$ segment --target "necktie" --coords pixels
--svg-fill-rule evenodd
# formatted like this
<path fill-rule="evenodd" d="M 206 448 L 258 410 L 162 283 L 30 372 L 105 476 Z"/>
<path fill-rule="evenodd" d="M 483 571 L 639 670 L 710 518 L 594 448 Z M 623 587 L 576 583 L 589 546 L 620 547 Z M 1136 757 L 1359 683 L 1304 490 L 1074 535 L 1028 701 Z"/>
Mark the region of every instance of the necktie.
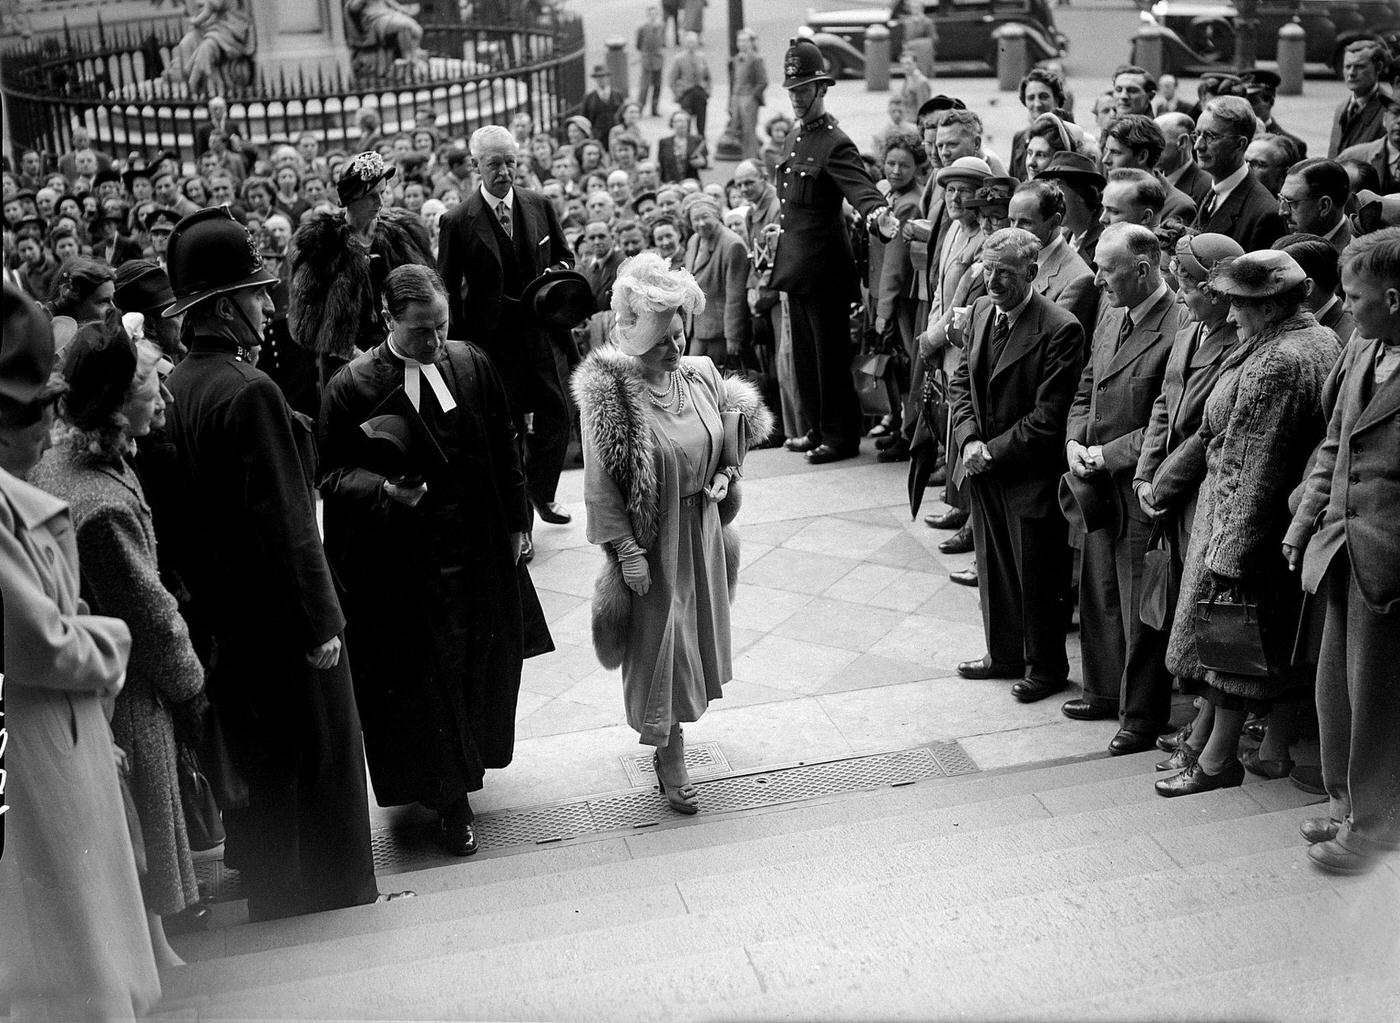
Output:
<path fill-rule="evenodd" d="M 443 412 L 449 412 L 456 408 L 456 403 L 449 391 L 437 366 L 431 363 L 426 364 L 405 358 L 404 363 L 404 386 L 405 394 L 416 411 L 421 410 L 421 382 L 425 377 Z"/>
<path fill-rule="evenodd" d="M 496 209 L 499 223 L 508 238 L 513 238 L 511 211 L 508 205 L 503 200 L 497 204 Z"/>
<path fill-rule="evenodd" d="M 1207 222 L 1214 214 L 1217 203 L 1218 195 L 1213 190 L 1210 194 L 1204 207 L 1201 219 L 1202 223 Z"/>
<path fill-rule="evenodd" d="M 1115 347 L 1115 355 L 1122 346 L 1134 329 L 1134 326 L 1130 315 L 1125 314 Z"/>
<path fill-rule="evenodd" d="M 1009 338 L 1009 319 L 1005 313 L 999 311 L 996 315 L 991 336 L 991 363 L 995 370 Z"/>

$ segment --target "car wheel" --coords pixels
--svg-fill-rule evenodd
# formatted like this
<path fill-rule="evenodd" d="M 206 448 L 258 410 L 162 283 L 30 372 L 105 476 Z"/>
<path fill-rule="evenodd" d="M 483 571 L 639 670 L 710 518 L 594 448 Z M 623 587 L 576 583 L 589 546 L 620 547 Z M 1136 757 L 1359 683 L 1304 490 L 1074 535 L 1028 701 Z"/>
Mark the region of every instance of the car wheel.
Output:
<path fill-rule="evenodd" d="M 1222 63 L 1230 60 L 1234 53 L 1234 29 L 1227 20 L 1219 18 L 1198 19 L 1190 25 L 1185 40 L 1187 45 L 1205 60 L 1212 63 Z"/>

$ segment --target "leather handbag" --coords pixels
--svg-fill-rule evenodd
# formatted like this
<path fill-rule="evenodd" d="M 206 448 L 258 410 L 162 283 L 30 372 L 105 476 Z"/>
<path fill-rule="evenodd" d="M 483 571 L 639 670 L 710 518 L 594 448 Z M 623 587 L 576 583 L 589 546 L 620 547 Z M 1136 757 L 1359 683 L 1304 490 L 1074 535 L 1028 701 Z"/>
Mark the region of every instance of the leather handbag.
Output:
<path fill-rule="evenodd" d="M 178 748 L 177 771 L 181 799 L 191 851 L 202 852 L 217 848 L 225 841 L 225 833 L 218 804 L 211 784 L 202 770 L 196 753 L 191 747 L 182 745 Z"/>
<path fill-rule="evenodd" d="M 722 467 L 729 468 L 742 469 L 745 456 L 749 447 L 748 439 L 748 422 L 743 413 L 737 410 L 721 411 L 723 434 L 722 450 L 720 463 Z"/>
<path fill-rule="evenodd" d="M 885 378 L 892 357 L 886 352 L 864 352 L 853 357 L 851 368 L 854 384 L 863 413 L 869 415 L 885 415 L 891 412 Z"/>
<path fill-rule="evenodd" d="M 1157 519 L 1152 526 L 1144 559 L 1139 617 L 1143 624 L 1159 631 L 1168 630 L 1171 626 L 1179 594 L 1180 574 L 1181 569 L 1172 538 L 1165 519 Z"/>
<path fill-rule="evenodd" d="M 1206 669 L 1229 674 L 1266 678 L 1270 673 L 1265 652 L 1263 631 L 1258 602 L 1245 594 L 1237 587 L 1214 591 L 1208 600 L 1197 601 L 1194 630 L 1199 661 Z"/>

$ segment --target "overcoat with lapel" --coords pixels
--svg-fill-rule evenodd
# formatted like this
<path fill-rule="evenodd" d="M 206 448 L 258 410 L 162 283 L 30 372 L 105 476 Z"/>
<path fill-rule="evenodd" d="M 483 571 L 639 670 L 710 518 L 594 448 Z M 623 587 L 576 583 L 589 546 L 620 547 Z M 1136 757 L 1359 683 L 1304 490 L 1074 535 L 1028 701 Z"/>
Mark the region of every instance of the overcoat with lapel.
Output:
<path fill-rule="evenodd" d="M 1236 239 L 1246 251 L 1270 248 L 1275 241 L 1286 233 L 1286 225 L 1277 211 L 1278 205 L 1276 198 L 1270 194 L 1251 169 L 1225 200 L 1209 215 L 1205 214 L 1210 196 L 1197 212 L 1194 224 L 1202 233 L 1220 233 Z"/>
<path fill-rule="evenodd" d="M 1235 326 L 1223 321 L 1203 337 L 1204 324 L 1193 320 L 1186 322 L 1177 333 L 1168 356 L 1161 392 L 1153 403 L 1152 416 L 1146 428 L 1133 480 L 1151 482 L 1156 505 L 1176 512 L 1179 539 L 1189 539 L 1199 485 L 1206 474 L 1205 443 L 1197 433 L 1205 404 L 1220 374 L 1224 357 L 1237 340 Z"/>
<path fill-rule="evenodd" d="M 1326 435 L 1309 473 L 1302 499 L 1287 534 L 1287 543 L 1306 548 L 1301 577 L 1305 589 L 1316 593 L 1333 558 L 1344 550 L 1349 558 L 1353 576 L 1370 610 L 1381 615 L 1400 610 L 1400 538 L 1395 529 L 1396 508 L 1400 508 L 1400 373 L 1378 387 L 1371 384 L 1381 341 L 1360 338 L 1346 347 L 1325 388 L 1338 394 Z"/>
<path fill-rule="evenodd" d="M 1078 321 L 1086 336 L 1090 334 L 1098 304 L 1098 292 L 1094 285 L 1093 272 L 1069 242 L 1042 250 L 1036 278 L 1032 286 L 1051 301 L 1070 312 Z"/>
<path fill-rule="evenodd" d="M 1066 420 L 1081 367 L 1084 346 L 1081 328 L 1071 314 L 1034 292 L 1011 328 L 1004 350 L 993 367 L 990 340 L 995 309 L 989 297 L 978 298 L 971 311 L 967 357 L 959 361 L 949 385 L 953 441 L 958 451 L 971 439 L 984 441 L 992 455 L 991 479 L 1000 484 L 1009 509 L 1027 518 L 1058 514 L 1056 489 L 1062 470 Z"/>
<path fill-rule="evenodd" d="M 1338 104 L 1334 111 L 1331 136 L 1329 141 L 1328 156 L 1335 159 L 1342 150 L 1382 137 L 1384 133 L 1384 94 L 1377 88 L 1357 114 L 1349 118 L 1344 117 L 1351 97 Z"/>
<path fill-rule="evenodd" d="M 1089 363 L 1085 366 L 1069 416 L 1067 438 L 1088 446 L 1101 445 L 1107 471 L 1114 477 L 1130 514 L 1143 517 L 1131 490 L 1145 430 L 1152 414 L 1153 405 L 1162 388 L 1168 355 L 1180 324 L 1178 307 L 1169 288 L 1145 313 L 1119 347 L 1118 338 L 1127 309 L 1111 308 L 1100 317 Z"/>

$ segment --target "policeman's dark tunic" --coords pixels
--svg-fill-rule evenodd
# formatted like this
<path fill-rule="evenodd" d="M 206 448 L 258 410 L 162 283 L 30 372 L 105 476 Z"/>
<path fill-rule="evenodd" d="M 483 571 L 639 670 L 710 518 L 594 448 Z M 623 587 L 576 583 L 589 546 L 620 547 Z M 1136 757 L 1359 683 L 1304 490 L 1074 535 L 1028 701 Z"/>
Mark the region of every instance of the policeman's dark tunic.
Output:
<path fill-rule="evenodd" d="M 791 133 L 777 171 L 781 229 L 770 286 L 788 293 L 798 400 L 820 442 L 846 452 L 857 448 L 861 431 L 860 409 L 850 371 L 849 303 L 859 298 L 857 271 L 842 208 L 843 199 L 864 216 L 885 205 L 884 198 L 867 172 L 855 146 L 829 113 L 805 121 Z"/>
<path fill-rule="evenodd" d="M 511 762 L 522 658 L 554 649 L 527 568 L 512 561 L 507 534 L 528 530 L 528 508 L 512 417 L 503 386 L 490 360 L 475 345 L 449 341 L 436 364 L 457 407 L 444 413 L 426 379 L 421 382 L 419 413 L 448 460 L 447 470 L 426 475 L 427 492 L 414 508 L 392 500 L 383 493 L 385 477 L 357 465 L 360 426 L 404 381 L 404 364 L 384 342 L 353 360 L 327 384 L 321 415 L 322 489 L 327 549 L 343 592 L 348 637 L 355 650 L 355 685 L 375 797 L 384 806 L 417 802 L 442 810 L 482 787 L 485 768 L 503 768 Z"/>
<path fill-rule="evenodd" d="M 241 870 L 254 919 L 370 903 L 377 895 L 370 845 L 365 769 L 347 652 L 334 669 L 319 671 L 306 662 L 307 652 L 340 633 L 344 621 L 315 522 L 310 464 L 311 436 L 294 418 L 278 388 L 267 375 L 237 358 L 234 342 L 214 337 L 195 337 L 189 354 L 168 378 L 174 402 L 167 420 L 183 485 L 176 491 L 176 559 L 196 613 L 214 639 L 206 690 L 219 715 L 234 766 L 249 786 L 249 806 L 226 813 L 228 863 Z"/>

